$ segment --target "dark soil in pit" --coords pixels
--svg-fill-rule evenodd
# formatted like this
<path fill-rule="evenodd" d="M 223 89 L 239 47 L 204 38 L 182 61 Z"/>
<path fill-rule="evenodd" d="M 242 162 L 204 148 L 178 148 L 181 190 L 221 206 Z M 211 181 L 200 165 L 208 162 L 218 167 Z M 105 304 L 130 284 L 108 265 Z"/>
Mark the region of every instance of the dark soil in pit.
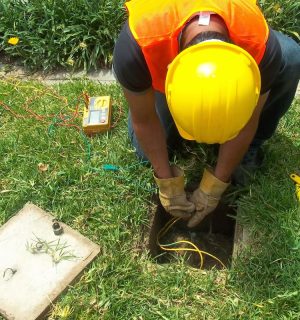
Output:
<path fill-rule="evenodd" d="M 186 240 L 191 242 L 196 245 L 199 249 L 207 252 L 215 256 L 223 262 L 228 267 L 230 266 L 233 248 L 235 225 L 235 220 L 232 216 L 236 215 L 235 209 L 221 202 L 214 212 L 210 214 L 196 227 L 192 229 L 188 228 L 185 221 L 181 220 L 177 221 L 167 233 L 160 240 L 160 244 L 166 244 L 173 243 L 180 240 Z M 157 244 L 157 236 L 160 231 L 172 217 L 167 213 L 161 205 L 157 196 L 155 196 L 153 201 L 157 204 L 152 212 L 150 212 L 150 228 L 146 232 L 146 240 L 151 256 L 159 263 L 168 263 L 174 261 L 174 256 L 183 256 L 186 262 L 193 267 L 200 268 L 200 257 L 198 253 L 189 251 L 167 252 L 161 249 Z M 203 255 L 204 259 L 203 269 L 210 269 L 214 267 L 218 269 L 222 268 L 221 264 L 214 259 L 206 255 Z M 177 244 L 176 247 L 191 247 L 187 244 Z"/>

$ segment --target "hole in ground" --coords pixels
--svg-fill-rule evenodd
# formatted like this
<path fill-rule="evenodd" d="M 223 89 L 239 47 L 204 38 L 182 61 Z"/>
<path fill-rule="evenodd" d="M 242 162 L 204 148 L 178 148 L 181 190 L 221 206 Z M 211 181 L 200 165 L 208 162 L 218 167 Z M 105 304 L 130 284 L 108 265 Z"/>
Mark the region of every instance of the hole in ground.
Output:
<path fill-rule="evenodd" d="M 196 245 L 199 249 L 207 252 L 215 256 L 223 262 L 226 267 L 230 267 L 234 243 L 235 223 L 234 217 L 236 214 L 236 210 L 221 201 L 215 211 L 207 216 L 198 226 L 192 229 L 188 228 L 185 221 L 181 220 L 177 221 L 165 235 L 160 240 L 160 244 L 169 244 L 181 240 L 186 240 L 191 242 Z M 158 196 L 154 196 L 154 200 L 155 206 L 150 213 L 150 227 L 146 232 L 146 241 L 151 257 L 155 259 L 160 264 L 174 262 L 174 256 L 183 257 L 186 262 L 193 267 L 200 268 L 200 258 L 199 253 L 187 251 L 177 251 L 168 252 L 161 249 L 157 243 L 157 236 L 160 231 L 172 218 L 164 209 L 160 203 Z M 214 267 L 218 269 L 222 269 L 222 265 L 214 259 L 206 255 L 203 255 L 204 259 L 203 269 L 210 269 Z M 177 244 L 176 247 L 191 247 L 187 244 Z"/>

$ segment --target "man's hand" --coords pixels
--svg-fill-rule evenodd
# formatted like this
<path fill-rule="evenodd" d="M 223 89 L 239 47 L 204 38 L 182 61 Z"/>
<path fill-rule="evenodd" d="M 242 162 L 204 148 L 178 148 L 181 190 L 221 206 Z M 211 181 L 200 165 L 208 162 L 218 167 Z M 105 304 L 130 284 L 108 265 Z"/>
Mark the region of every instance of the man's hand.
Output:
<path fill-rule="evenodd" d="M 196 212 L 189 220 L 187 225 L 191 228 L 197 225 L 210 213 L 215 210 L 223 193 L 229 185 L 231 183 L 226 183 L 222 181 L 217 178 L 209 171 L 205 169 L 202 179 L 198 188 L 194 192 L 190 200 L 195 204 L 196 208 Z"/>
<path fill-rule="evenodd" d="M 184 190 L 184 175 L 182 170 L 175 166 L 172 166 L 171 169 L 173 176 L 172 178 L 160 179 L 154 176 L 154 178 L 159 188 L 159 197 L 162 205 L 166 211 L 175 217 L 186 218 L 190 218 L 191 214 L 195 209 L 195 205 L 191 202 L 187 200 L 185 191 Z"/>

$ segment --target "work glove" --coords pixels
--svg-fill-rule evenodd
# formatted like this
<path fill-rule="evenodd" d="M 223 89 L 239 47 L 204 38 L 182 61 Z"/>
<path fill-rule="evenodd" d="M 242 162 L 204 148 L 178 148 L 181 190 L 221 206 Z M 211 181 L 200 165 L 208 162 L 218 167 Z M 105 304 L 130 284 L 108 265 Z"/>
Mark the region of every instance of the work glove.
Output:
<path fill-rule="evenodd" d="M 202 179 L 198 188 L 194 191 L 192 195 L 191 200 L 196 206 L 196 211 L 193 215 L 188 221 L 187 226 L 191 228 L 197 225 L 210 213 L 215 210 L 223 193 L 230 184 L 231 183 L 226 183 L 220 180 L 213 175 L 209 170 L 205 169 Z"/>
<path fill-rule="evenodd" d="M 173 216 L 187 219 L 195 209 L 195 205 L 191 202 L 187 200 L 185 191 L 184 190 L 184 174 L 182 170 L 176 166 L 171 166 L 171 169 L 173 176 L 172 178 L 160 179 L 154 176 L 155 181 L 159 189 L 159 198 L 162 205 L 167 212 Z"/>

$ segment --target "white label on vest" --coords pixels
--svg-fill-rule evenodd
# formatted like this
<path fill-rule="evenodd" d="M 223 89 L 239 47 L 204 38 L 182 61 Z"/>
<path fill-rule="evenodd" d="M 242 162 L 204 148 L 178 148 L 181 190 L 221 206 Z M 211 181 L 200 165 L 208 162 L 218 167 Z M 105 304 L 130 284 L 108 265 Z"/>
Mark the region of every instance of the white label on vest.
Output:
<path fill-rule="evenodd" d="M 198 25 L 202 25 L 206 26 L 209 25 L 210 21 L 210 16 L 211 12 L 207 11 L 203 11 L 199 13 L 199 16 Z"/>

